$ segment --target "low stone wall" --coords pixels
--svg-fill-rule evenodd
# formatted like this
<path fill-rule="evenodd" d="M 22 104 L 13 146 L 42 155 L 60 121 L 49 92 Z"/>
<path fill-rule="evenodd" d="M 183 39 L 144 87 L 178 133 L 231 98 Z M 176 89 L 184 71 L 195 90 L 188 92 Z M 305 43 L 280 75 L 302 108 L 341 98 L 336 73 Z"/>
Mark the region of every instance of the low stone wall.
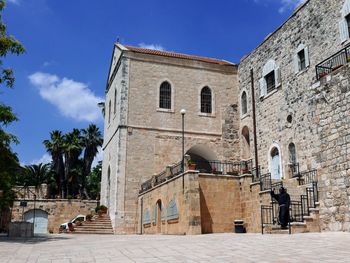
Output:
<path fill-rule="evenodd" d="M 48 233 L 58 233 L 60 224 L 68 221 L 76 216 L 76 215 L 81 214 L 85 215 L 93 213 L 97 205 L 97 201 L 89 200 L 84 200 L 52 199 L 37 199 L 35 203 L 35 209 L 44 210 L 48 215 Z M 24 214 L 30 210 L 34 209 L 34 199 L 24 200 L 27 201 L 27 207 L 24 208 L 20 207 L 20 200 L 15 201 L 12 210 L 11 221 L 22 221 Z"/>
<path fill-rule="evenodd" d="M 233 232 L 234 228 L 233 224 L 234 220 L 242 219 L 242 212 L 240 198 L 240 186 L 239 177 L 200 174 L 199 177 L 200 197 L 201 217 L 202 234 L 211 233 L 218 233 Z"/>
<path fill-rule="evenodd" d="M 141 233 L 141 217 L 142 219 L 142 233 L 149 234 L 161 233 L 166 234 L 201 234 L 200 209 L 200 199 L 198 177 L 198 173 L 189 171 L 184 174 L 174 178 L 144 193 L 139 196 L 138 223 L 138 232 Z M 171 201 L 176 204 L 177 215 L 173 214 L 173 216 L 169 219 L 169 205 Z M 160 201 L 162 208 L 160 211 L 158 204 Z M 149 217 L 145 214 L 149 212 Z"/>
<path fill-rule="evenodd" d="M 34 235 L 34 225 L 33 223 L 25 222 L 11 222 L 9 225 L 9 229 L 8 236 L 11 237 L 26 237 L 26 238 L 35 236 Z"/>

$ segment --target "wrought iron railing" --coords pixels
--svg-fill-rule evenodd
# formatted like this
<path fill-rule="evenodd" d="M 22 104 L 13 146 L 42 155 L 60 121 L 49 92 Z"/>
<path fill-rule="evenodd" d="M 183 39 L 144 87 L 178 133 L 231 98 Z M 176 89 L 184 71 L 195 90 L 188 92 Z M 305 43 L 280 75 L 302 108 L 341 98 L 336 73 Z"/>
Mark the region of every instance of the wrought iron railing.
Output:
<path fill-rule="evenodd" d="M 162 183 L 166 181 L 167 177 L 167 174 L 165 169 L 164 171 L 163 171 L 159 174 L 156 176 L 155 175 L 155 180 L 154 185 L 157 185 Z"/>
<path fill-rule="evenodd" d="M 349 45 L 344 48 L 330 57 L 320 63 L 316 66 L 316 75 L 318 80 L 334 71 L 350 62 L 350 45 Z"/>
<path fill-rule="evenodd" d="M 260 190 L 263 191 L 269 190 L 273 189 L 271 188 L 272 186 L 271 173 L 267 173 L 260 176 Z"/>
<path fill-rule="evenodd" d="M 315 168 L 314 170 L 306 171 L 300 173 L 299 176 L 299 183 L 300 185 L 311 184 L 315 182 L 317 182 L 317 171 Z"/>
<path fill-rule="evenodd" d="M 299 163 L 291 163 L 290 165 L 289 163 L 290 170 L 291 168 L 292 176 L 293 177 L 298 177 L 300 176 Z"/>
<path fill-rule="evenodd" d="M 178 175 L 182 173 L 182 161 L 179 162 L 170 167 L 171 176 L 173 177 Z"/>
<path fill-rule="evenodd" d="M 151 189 L 152 187 L 152 178 L 148 180 L 141 184 L 140 194 L 141 193 Z"/>

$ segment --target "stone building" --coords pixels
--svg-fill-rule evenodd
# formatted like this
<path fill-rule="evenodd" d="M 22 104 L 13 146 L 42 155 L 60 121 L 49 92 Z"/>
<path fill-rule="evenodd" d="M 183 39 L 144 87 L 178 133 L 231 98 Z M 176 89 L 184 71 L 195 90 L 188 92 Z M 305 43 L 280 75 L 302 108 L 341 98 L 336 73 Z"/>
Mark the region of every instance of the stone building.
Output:
<path fill-rule="evenodd" d="M 349 82 L 350 42 L 350 0 L 308 0 L 299 6 L 287 21 L 271 34 L 255 49 L 241 60 L 239 66 L 221 61 L 123 46 L 119 44 L 115 45 L 106 94 L 105 137 L 102 188 L 102 200 L 110 209 L 116 233 L 144 233 L 193 234 L 231 231 L 233 220 L 243 220 L 247 232 L 258 232 L 275 223 L 276 209 L 269 196 L 270 189 L 285 185 L 292 198 L 291 214 L 292 220 L 292 232 L 321 231 L 350 231 L 350 180 L 350 86 Z M 176 173 L 177 166 L 173 164 L 181 160 L 181 111 L 182 107 L 187 110 L 185 117 L 185 151 L 198 166 L 194 170 L 186 166 L 186 173 Z M 204 86 L 210 89 L 212 110 L 210 114 L 201 113 Z M 171 91 L 168 104 L 169 109 L 162 109 L 160 101 L 164 83 Z"/>
<path fill-rule="evenodd" d="M 231 103 L 237 100 L 238 83 L 237 72 L 237 66 L 227 61 L 145 49 L 116 44 L 114 48 L 106 90 L 105 114 L 104 155 L 102 176 L 101 203 L 107 205 L 114 229 L 116 233 L 136 233 L 136 227 L 137 201 L 141 183 L 146 180 L 153 174 L 161 172 L 165 166 L 182 162 L 182 109 L 187 110 L 184 116 L 185 124 L 185 141 L 184 150 L 196 161 L 239 159 L 239 140 L 237 132 L 239 125 L 238 120 L 237 105 Z"/>

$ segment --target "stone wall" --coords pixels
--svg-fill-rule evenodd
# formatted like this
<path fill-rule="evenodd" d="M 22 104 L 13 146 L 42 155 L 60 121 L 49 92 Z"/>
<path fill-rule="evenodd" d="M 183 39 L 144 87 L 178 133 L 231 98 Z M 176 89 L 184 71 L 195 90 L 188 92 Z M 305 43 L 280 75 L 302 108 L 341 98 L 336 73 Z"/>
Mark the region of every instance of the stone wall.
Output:
<path fill-rule="evenodd" d="M 318 164 L 320 168 L 320 180 L 319 184 L 320 192 L 320 211 L 321 229 L 331 231 L 350 231 L 350 206 L 349 202 L 350 198 L 350 66 L 348 65 L 334 73 L 320 83 L 310 89 L 310 99 L 316 105 L 315 120 L 317 123 L 317 134 L 319 139 L 318 146 L 320 150 L 316 155 Z"/>
<path fill-rule="evenodd" d="M 79 214 L 87 215 L 88 214 L 94 214 L 97 205 L 97 201 L 85 200 L 78 200 L 56 199 L 37 199 L 35 203 L 35 209 L 44 210 L 48 215 L 48 232 L 53 233 L 58 233 L 60 224 L 64 223 L 72 219 Z M 15 201 L 13 205 L 12 212 L 11 221 L 14 222 L 18 221 L 22 221 L 23 215 L 28 211 L 34 209 L 34 199 L 27 199 L 27 207 L 24 208 L 20 207 L 20 200 Z"/>
<path fill-rule="evenodd" d="M 34 199 L 34 195 L 36 195 L 36 198 L 39 199 L 46 199 L 49 197 L 48 186 L 47 184 L 43 184 L 39 187 L 29 186 L 28 187 L 18 186 L 14 187 L 13 190 L 15 192 L 16 196 L 19 200 L 21 198 L 28 199 Z"/>
<path fill-rule="evenodd" d="M 289 160 L 288 145 L 292 142 L 296 145 L 297 157 L 302 170 L 320 167 L 316 161 L 315 145 L 317 144 L 316 127 L 313 116 L 315 109 L 308 99 L 307 89 L 316 81 L 315 66 L 328 57 L 342 48 L 339 33 L 339 24 L 342 7 L 345 1 L 333 1 L 309 0 L 296 12 L 276 31 L 272 34 L 252 52 L 241 61 L 239 68 L 240 91 L 246 90 L 248 97 L 248 114 L 241 117 L 241 132 L 244 126 L 249 127 L 250 135 L 251 156 L 253 156 L 253 131 L 251 97 L 251 87 L 250 70 L 254 69 L 254 82 L 256 103 L 257 135 L 259 162 L 264 172 L 270 171 L 269 151 L 273 145 L 278 145 L 280 149 L 283 163 L 282 172 L 283 176 L 287 177 L 287 167 Z M 269 59 L 274 59 L 281 70 L 281 87 L 260 99 L 259 80 L 262 76 L 262 69 Z M 309 51 L 310 66 L 301 72 L 295 73 L 294 57 L 299 44 L 305 45 Z M 287 115 L 292 115 L 292 123 L 287 122 Z"/>
<path fill-rule="evenodd" d="M 198 173 L 189 172 L 174 178 L 139 196 L 139 201 L 137 221 L 138 232 L 141 233 L 141 218 L 143 218 L 142 229 L 142 233 L 149 234 L 163 233 L 164 234 L 201 234 L 200 207 L 200 197 L 198 177 Z M 171 200 L 175 201 L 177 207 L 178 215 L 177 219 L 168 219 L 168 205 Z M 157 219 L 159 217 L 158 212 L 154 214 L 154 209 L 156 209 L 158 201 L 160 201 L 163 209 L 164 216 L 161 220 L 161 224 Z M 150 223 L 145 224 L 145 212 L 147 208 L 150 216 Z"/>
<path fill-rule="evenodd" d="M 348 84 L 349 76 L 347 68 L 333 74 L 333 78 L 327 77 L 323 78 L 321 83 L 317 83 L 315 66 L 348 45 L 350 40 L 342 42 L 340 37 L 339 23 L 342 18 L 341 13 L 345 0 L 309 0 L 298 9 L 283 25 L 270 35 L 253 51 L 240 62 L 239 70 L 240 92 L 246 91 L 248 96 L 248 114 L 241 116 L 240 135 L 245 125 L 249 128 L 251 157 L 254 151 L 251 88 L 252 84 L 250 74 L 252 68 L 254 73 L 254 92 L 256 100 L 257 137 L 259 163 L 263 172 L 271 172 L 271 148 L 278 147 L 282 161 L 282 176 L 288 178 L 291 174 L 287 171 L 290 160 L 288 145 L 293 142 L 296 146 L 297 158 L 301 171 L 317 169 L 318 173 L 320 200 L 320 217 L 323 230 L 344 230 L 349 231 L 349 202 L 348 193 L 349 161 L 348 153 L 349 149 L 348 138 L 349 123 L 348 116 L 349 109 L 348 105 L 349 99 Z M 275 61 L 281 72 L 281 86 L 264 97 L 260 97 L 260 85 L 259 80 L 263 77 L 262 73 L 264 65 L 271 59 Z M 297 49 L 301 44 L 308 48 L 310 66 L 300 72 L 296 72 L 294 59 Z M 241 147 L 244 147 L 244 139 L 241 135 Z M 287 115 L 291 116 L 291 121 L 287 121 Z"/>
<path fill-rule="evenodd" d="M 211 233 L 219 233 L 234 232 L 234 227 L 233 222 L 236 220 L 242 219 L 242 211 L 240 193 L 240 187 L 239 178 L 227 176 L 216 176 L 199 174 L 200 200 L 202 233 L 202 234 Z"/>

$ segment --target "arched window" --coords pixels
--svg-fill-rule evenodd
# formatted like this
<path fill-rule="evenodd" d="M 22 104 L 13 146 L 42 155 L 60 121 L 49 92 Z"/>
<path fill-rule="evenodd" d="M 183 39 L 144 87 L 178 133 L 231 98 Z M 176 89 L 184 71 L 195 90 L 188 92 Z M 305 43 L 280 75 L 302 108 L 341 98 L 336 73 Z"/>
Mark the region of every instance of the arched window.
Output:
<path fill-rule="evenodd" d="M 201 112 L 204 113 L 212 113 L 212 94 L 210 88 L 206 86 L 201 91 Z"/>
<path fill-rule="evenodd" d="M 247 95 L 245 91 L 243 91 L 241 98 L 241 109 L 242 115 L 246 114 L 247 112 Z"/>
<path fill-rule="evenodd" d="M 108 123 L 110 123 L 111 117 L 111 101 L 109 101 L 108 112 Z"/>
<path fill-rule="evenodd" d="M 271 159 L 271 178 L 274 179 L 281 179 L 282 174 L 281 171 L 281 158 L 280 153 L 277 147 L 273 147 L 270 153 Z"/>
<path fill-rule="evenodd" d="M 169 220 L 178 219 L 179 217 L 177 206 L 175 201 L 173 200 L 171 200 L 168 205 L 167 214 L 167 219 Z"/>
<path fill-rule="evenodd" d="M 290 163 L 295 164 L 297 163 L 296 152 L 296 148 L 294 143 L 290 143 L 288 147 L 289 151 L 289 159 Z"/>
<path fill-rule="evenodd" d="M 151 223 L 150 219 L 150 215 L 149 210 L 147 207 L 144 212 L 143 223 L 144 224 L 149 224 Z"/>
<path fill-rule="evenodd" d="M 106 203 L 109 208 L 110 206 L 110 173 L 111 175 L 110 167 L 108 167 L 107 178 L 107 193 L 106 193 L 107 195 L 106 200 L 107 198 Z"/>
<path fill-rule="evenodd" d="M 166 109 L 171 109 L 171 86 L 169 82 L 166 81 L 162 83 L 160 87 L 159 100 L 159 108 Z"/>
<path fill-rule="evenodd" d="M 115 88 L 114 97 L 114 114 L 116 114 L 117 102 L 117 91 Z"/>

